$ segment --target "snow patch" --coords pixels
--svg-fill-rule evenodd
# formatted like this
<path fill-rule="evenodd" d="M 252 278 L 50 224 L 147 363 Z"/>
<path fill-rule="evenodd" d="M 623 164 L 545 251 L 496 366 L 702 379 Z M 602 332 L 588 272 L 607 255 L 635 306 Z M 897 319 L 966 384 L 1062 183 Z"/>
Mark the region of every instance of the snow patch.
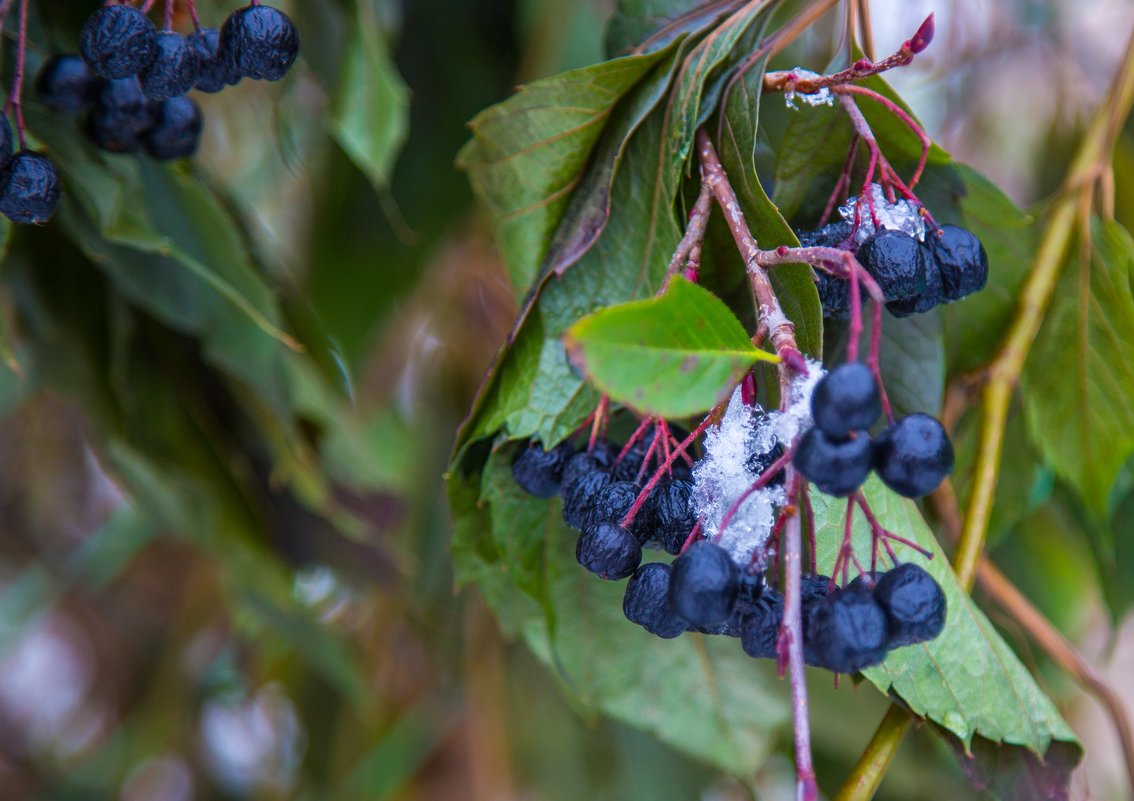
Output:
<path fill-rule="evenodd" d="M 870 188 L 874 206 L 874 212 L 879 224 L 875 226 L 870 211 L 869 205 L 864 205 L 860 213 L 859 226 L 855 235 L 855 246 L 860 244 L 881 229 L 899 231 L 923 241 L 925 234 L 925 226 L 917 204 L 907 199 L 900 199 L 891 204 L 880 184 L 874 183 Z M 849 198 L 839 209 L 840 216 L 846 221 L 853 224 L 855 215 L 855 209 L 862 200 L 862 195 Z"/>
<path fill-rule="evenodd" d="M 793 110 L 798 110 L 795 100 L 798 100 L 811 107 L 816 107 L 821 105 L 832 106 L 835 98 L 829 88 L 825 87 L 814 93 L 803 93 L 787 90 L 784 95 L 786 106 Z M 798 80 L 807 80 L 822 77 L 817 73 L 797 67 L 792 70 L 794 78 Z"/>

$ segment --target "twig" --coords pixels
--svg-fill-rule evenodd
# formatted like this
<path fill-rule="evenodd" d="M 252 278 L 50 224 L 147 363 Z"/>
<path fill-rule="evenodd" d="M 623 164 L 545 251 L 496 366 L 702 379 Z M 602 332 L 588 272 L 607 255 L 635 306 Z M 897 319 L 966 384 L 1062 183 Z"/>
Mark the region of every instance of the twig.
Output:
<path fill-rule="evenodd" d="M 687 266 L 695 271 L 699 269 L 701 248 L 711 212 L 712 196 L 711 188 L 703 182 L 697 199 L 691 211 L 685 232 L 674 253 L 661 285 L 663 292 L 677 273 Z"/>

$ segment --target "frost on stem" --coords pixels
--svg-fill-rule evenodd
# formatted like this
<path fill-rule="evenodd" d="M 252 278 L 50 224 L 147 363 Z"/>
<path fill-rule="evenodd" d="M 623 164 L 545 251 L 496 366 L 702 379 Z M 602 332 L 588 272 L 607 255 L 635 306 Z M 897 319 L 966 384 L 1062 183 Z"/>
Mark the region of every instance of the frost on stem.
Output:
<path fill-rule="evenodd" d="M 880 183 L 874 183 L 870 186 L 873 203 L 873 216 L 879 221 L 876 228 L 869 209 L 869 201 L 866 209 L 860 209 L 854 241 L 856 247 L 880 229 L 895 230 L 924 241 L 925 233 L 925 225 L 917 203 L 902 198 L 891 203 Z M 855 221 L 856 208 L 862 200 L 862 196 L 854 196 L 838 209 L 842 218 L 853 225 Z"/>
<path fill-rule="evenodd" d="M 824 105 L 832 106 L 835 98 L 829 88 L 823 87 L 812 93 L 804 93 L 795 91 L 790 88 L 784 92 L 785 105 L 792 110 L 799 110 L 795 102 L 797 99 L 807 105 L 813 107 Z M 823 77 L 814 72 L 797 67 L 790 71 L 793 81 L 812 80 Z"/>
<path fill-rule="evenodd" d="M 803 428 L 810 426 L 810 397 L 815 384 L 824 372 L 818 362 L 808 361 L 806 373 L 796 376 L 791 383 L 789 402 L 785 409 L 765 414 L 759 407 L 745 404 L 741 387 L 735 390 L 719 424 L 706 432 L 703 457 L 694 469 L 693 504 L 704 535 L 717 540 L 740 566 L 755 563 L 762 568 L 762 557 L 775 523 L 776 511 L 786 503 L 786 495 L 783 486 L 768 486 L 748 492 L 760 475 L 753 470 L 753 454 L 767 454 L 778 443 L 787 448 Z M 747 492 L 747 497 L 735 508 L 722 532 L 721 523 L 735 502 Z"/>

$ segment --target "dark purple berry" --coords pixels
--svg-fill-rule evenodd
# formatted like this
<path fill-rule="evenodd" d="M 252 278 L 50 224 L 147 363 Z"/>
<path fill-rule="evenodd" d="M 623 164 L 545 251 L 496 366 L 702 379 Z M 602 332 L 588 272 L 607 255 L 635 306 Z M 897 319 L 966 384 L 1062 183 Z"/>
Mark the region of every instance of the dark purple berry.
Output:
<path fill-rule="evenodd" d="M 911 498 L 923 497 L 936 489 L 952 469 L 954 460 L 953 446 L 943 426 L 934 418 L 923 413 L 913 413 L 883 430 L 875 440 L 873 450 L 873 467 L 886 485 L 899 494 Z"/>
<path fill-rule="evenodd" d="M 816 384 L 811 401 L 812 416 L 817 427 L 830 437 L 840 440 L 848 437 L 852 431 L 869 429 L 878 419 L 881 414 L 881 399 L 873 373 L 867 366 L 859 362 L 851 362 L 836 367 L 821 378 Z"/>
<path fill-rule="evenodd" d="M 610 473 L 598 470 L 580 474 L 572 479 L 569 484 L 565 481 L 560 487 L 563 501 L 562 514 L 565 523 L 574 529 L 582 530 L 586 524 L 592 506 L 597 496 L 612 480 Z"/>
<path fill-rule="evenodd" d="M 538 442 L 533 441 L 519 447 L 513 456 L 512 465 L 513 477 L 519 487 L 529 494 L 541 498 L 551 498 L 559 492 L 566 464 L 573 454 L 570 444 L 566 442 L 562 443 L 549 451 L 545 451 Z"/>
<path fill-rule="evenodd" d="M 933 232 L 927 233 L 927 242 L 931 253 L 939 268 L 943 286 L 942 297 L 945 302 L 954 301 L 980 290 L 987 282 L 989 266 L 987 254 L 979 239 L 972 232 L 958 226 L 942 225 L 940 236 Z"/>
<path fill-rule="evenodd" d="M 640 491 L 640 487 L 636 484 L 624 481 L 612 481 L 596 494 L 588 511 L 586 525 L 604 522 L 610 522 L 619 523 L 632 506 Z M 641 542 L 643 537 L 638 537 Z"/>
<path fill-rule="evenodd" d="M 580 565 L 604 579 L 616 580 L 628 577 L 636 570 L 641 561 L 642 551 L 640 543 L 628 530 L 614 523 L 597 523 L 587 527 L 579 538 L 576 547 L 576 558 Z"/>
<path fill-rule="evenodd" d="M 233 74 L 255 79 L 278 80 L 284 76 L 296 58 L 299 48 L 299 36 L 295 25 L 283 12 L 268 6 L 258 5 L 245 7 L 232 13 L 222 26 L 219 39 L 219 47 Z"/>
<path fill-rule="evenodd" d="M 852 225 L 849 221 L 842 220 L 825 225 L 821 228 L 810 231 L 800 231 L 796 233 L 802 247 L 822 247 L 843 249 L 848 250 L 852 249 L 851 236 Z"/>
<path fill-rule="evenodd" d="M 86 109 L 94 100 L 99 88 L 99 79 L 79 54 L 55 54 L 41 67 L 36 79 L 36 97 L 43 105 L 53 110 L 65 113 L 77 113 Z"/>
<path fill-rule="evenodd" d="M 193 87 L 200 73 L 199 57 L 196 50 L 185 37 L 170 31 L 158 33 L 156 40 L 156 48 L 154 57 L 148 65 L 140 71 L 138 75 L 144 94 L 152 100 L 162 100 L 183 95 Z"/>
<path fill-rule="evenodd" d="M 793 456 L 793 463 L 799 472 L 822 492 L 835 497 L 845 497 L 854 492 L 865 480 L 870 471 L 872 454 L 870 436 L 864 431 L 856 432 L 855 436 L 844 440 L 838 440 L 828 437 L 820 428 L 811 428 L 800 438 Z"/>
<path fill-rule="evenodd" d="M 693 484 L 687 479 L 674 479 L 670 481 L 661 481 L 651 497 L 656 494 L 654 520 L 654 536 L 664 550 L 671 554 L 678 554 L 691 533 L 696 520 L 691 499 Z"/>
<path fill-rule="evenodd" d="M 45 156 L 29 151 L 22 151 L 13 156 L 0 173 L 0 212 L 15 223 L 44 223 L 52 216 L 60 198 L 60 183 L 54 164 Z"/>
<path fill-rule="evenodd" d="M 745 653 L 754 658 L 776 658 L 776 645 L 783 617 L 784 600 L 782 594 L 773 588 L 764 589 L 759 599 L 754 603 L 753 608 L 744 621 L 741 632 L 741 644 Z"/>
<path fill-rule="evenodd" d="M 888 631 L 886 615 L 866 589 L 841 589 L 814 603 L 807 617 L 806 641 L 811 647 L 819 665 L 837 673 L 853 673 L 882 662 L 887 654 Z"/>
<path fill-rule="evenodd" d="M 719 546 L 704 540 L 694 543 L 673 562 L 670 584 L 670 600 L 673 607 L 680 616 L 694 626 L 712 626 L 726 622 L 731 616 L 739 591 L 739 570 L 729 553 Z"/>
<path fill-rule="evenodd" d="M 926 289 L 926 269 L 931 260 L 926 246 L 910 235 L 899 231 L 883 230 L 869 238 L 858 248 L 857 257 L 862 266 L 878 283 L 887 301 L 903 300 L 921 295 Z"/>
<path fill-rule="evenodd" d="M 946 598 L 938 582 L 917 564 L 904 563 L 882 575 L 873 591 L 874 598 L 887 617 L 889 628 L 888 647 L 893 648 L 932 640 L 940 634 L 945 624 L 947 607 Z"/>
<path fill-rule="evenodd" d="M 806 605 L 811 602 L 824 598 L 831 592 L 833 585 L 830 578 L 824 575 L 807 573 L 801 576 L 801 597 L 802 603 Z"/>
<path fill-rule="evenodd" d="M 688 626 L 674 611 L 670 605 L 668 595 L 671 566 L 657 561 L 639 566 L 627 585 L 623 601 L 623 612 L 630 621 L 642 626 L 648 631 L 664 639 L 670 639 L 678 636 L 688 630 Z"/>
<path fill-rule="evenodd" d="M 219 30 L 212 28 L 204 28 L 189 35 L 187 41 L 197 54 L 199 66 L 199 73 L 193 88 L 210 93 L 220 92 L 225 86 L 236 84 L 241 77 L 231 72 L 228 62 L 219 49 Z"/>
<path fill-rule="evenodd" d="M 847 320 L 850 316 L 850 289 L 848 281 L 835 276 L 822 270 L 817 270 L 817 289 L 823 312 L 823 317 L 828 319 Z M 860 298 L 864 296 L 860 292 Z"/>
<path fill-rule="evenodd" d="M 118 153 L 131 153 L 141 148 L 143 135 L 152 127 L 154 118 L 154 107 L 143 94 L 137 78 L 132 77 L 104 82 L 87 119 L 87 133 L 96 146 L 108 151 Z"/>
<path fill-rule="evenodd" d="M 191 156 L 197 151 L 203 124 L 202 114 L 197 104 L 189 98 L 181 96 L 167 99 L 158 104 L 154 124 L 146 134 L 144 142 L 147 152 L 154 158 L 160 160 L 169 160 Z"/>
<path fill-rule="evenodd" d="M 14 148 L 13 132 L 6 115 L 0 113 L 0 170 L 8 163 L 12 157 Z"/>
<path fill-rule="evenodd" d="M 891 301 L 886 303 L 886 308 L 894 316 L 900 318 L 928 312 L 943 302 L 943 287 L 941 273 L 935 261 L 930 259 L 927 264 L 925 273 L 926 279 L 925 290 L 916 296 L 907 299 Z"/>
<path fill-rule="evenodd" d="M 93 13 L 84 24 L 80 36 L 80 49 L 83 58 L 97 75 L 110 79 L 121 79 L 135 75 L 150 63 L 156 51 L 156 32 L 152 23 L 140 10 L 127 5 L 117 4 L 102 7 Z"/>

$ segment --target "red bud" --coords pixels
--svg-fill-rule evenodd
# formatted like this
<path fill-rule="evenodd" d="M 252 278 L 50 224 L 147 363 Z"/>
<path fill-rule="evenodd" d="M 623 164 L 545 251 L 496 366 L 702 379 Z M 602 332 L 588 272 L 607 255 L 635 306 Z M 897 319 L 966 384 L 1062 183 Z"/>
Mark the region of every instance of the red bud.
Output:
<path fill-rule="evenodd" d="M 908 47 L 911 53 L 916 54 L 925 50 L 933 40 L 935 30 L 934 21 L 934 15 L 932 12 L 923 22 L 909 42 Z"/>

